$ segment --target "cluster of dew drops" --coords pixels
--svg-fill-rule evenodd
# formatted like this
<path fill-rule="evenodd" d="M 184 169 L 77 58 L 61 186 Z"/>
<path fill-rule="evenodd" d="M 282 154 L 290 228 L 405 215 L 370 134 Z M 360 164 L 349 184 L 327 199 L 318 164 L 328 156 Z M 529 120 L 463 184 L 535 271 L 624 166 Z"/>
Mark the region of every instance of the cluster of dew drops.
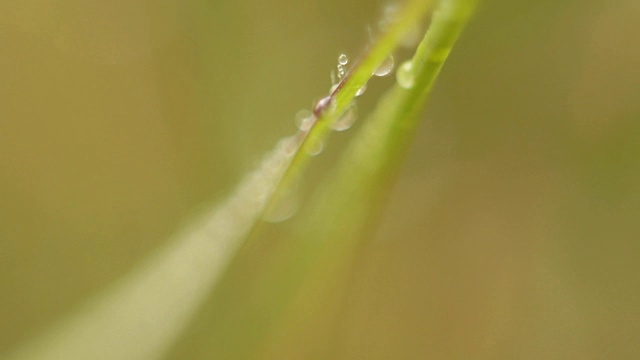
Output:
<path fill-rule="evenodd" d="M 331 87 L 328 94 L 316 102 L 311 110 L 306 109 L 298 111 L 294 120 L 299 131 L 292 136 L 281 139 L 276 148 L 263 162 L 263 169 L 255 173 L 255 177 L 266 178 L 277 178 L 285 168 L 285 164 L 289 162 L 301 146 L 308 155 L 313 156 L 320 154 L 323 150 L 324 145 L 321 139 L 313 137 L 311 130 L 318 119 L 327 111 L 334 111 L 336 105 L 334 96 L 349 75 L 350 58 L 344 53 L 338 56 L 336 69 L 331 72 Z M 285 220 L 294 214 L 297 208 L 297 196 L 290 194 L 273 209 L 264 216 L 264 220 L 277 222 Z M 344 131 L 350 129 L 357 119 L 357 107 L 355 99 L 332 125 L 331 129 L 335 131 Z M 397 82 L 403 88 L 408 89 L 413 87 L 414 81 L 411 60 L 401 64 L 396 73 Z M 397 6 L 387 6 L 384 10 L 383 16 L 378 25 L 380 31 L 385 33 L 394 21 L 398 9 Z M 392 73 L 395 63 L 393 55 L 389 55 L 373 72 L 374 76 L 383 77 Z M 254 189 L 248 192 L 254 194 L 259 193 L 265 195 L 269 193 L 274 189 Z M 355 94 L 356 99 L 365 93 L 367 87 L 366 82 Z M 373 42 L 372 29 L 368 28 L 370 39 Z M 264 181 L 260 182 L 251 181 L 248 183 L 265 183 Z M 257 199 L 266 199 L 263 195 Z M 408 41 L 405 45 L 412 45 Z"/>
<path fill-rule="evenodd" d="M 349 57 L 345 53 L 338 55 L 336 70 L 332 71 L 331 76 L 331 86 L 329 94 L 317 101 L 311 110 L 306 109 L 299 111 L 296 115 L 295 122 L 300 132 L 308 133 L 316 122 L 322 115 L 325 111 L 332 111 L 335 107 L 335 94 L 337 89 L 348 74 Z M 335 131 L 345 131 L 351 128 L 357 119 L 357 107 L 355 99 L 344 111 L 336 121 L 331 125 L 331 129 Z M 394 60 L 393 56 L 389 56 L 372 74 L 380 77 L 389 75 L 392 71 L 394 66 Z M 321 152 L 323 146 L 321 140 L 317 139 L 309 139 L 310 143 L 306 150 L 309 155 L 315 156 Z M 367 85 L 365 84 L 356 91 L 355 96 L 360 97 L 365 93 Z"/>
<path fill-rule="evenodd" d="M 349 72 L 350 59 L 347 54 L 341 53 L 337 59 L 337 66 L 331 73 L 331 87 L 328 94 L 316 102 L 311 110 L 305 109 L 298 112 L 295 117 L 295 123 L 299 131 L 299 135 L 293 137 L 300 140 L 309 133 L 318 119 L 327 111 L 333 111 L 335 108 L 335 96 L 336 92 Z M 337 131 L 344 131 L 350 129 L 357 119 L 357 107 L 355 99 L 331 126 L 332 130 Z M 407 89 L 413 87 L 413 74 L 411 61 L 406 61 L 399 68 L 396 74 L 398 84 L 402 87 Z M 395 21 L 395 17 L 397 14 L 398 6 L 392 5 L 384 8 L 383 16 L 378 25 L 378 29 L 382 32 L 386 32 L 391 24 Z M 379 77 L 383 77 L 391 74 L 394 68 L 395 62 L 393 55 L 389 55 L 375 70 L 372 75 Z M 305 146 L 305 150 L 309 155 L 314 156 L 322 152 L 323 148 L 322 140 L 310 138 Z M 365 83 L 355 94 L 356 98 L 362 96 L 366 92 L 367 84 Z M 369 32 L 370 40 L 374 41 L 370 27 Z"/>

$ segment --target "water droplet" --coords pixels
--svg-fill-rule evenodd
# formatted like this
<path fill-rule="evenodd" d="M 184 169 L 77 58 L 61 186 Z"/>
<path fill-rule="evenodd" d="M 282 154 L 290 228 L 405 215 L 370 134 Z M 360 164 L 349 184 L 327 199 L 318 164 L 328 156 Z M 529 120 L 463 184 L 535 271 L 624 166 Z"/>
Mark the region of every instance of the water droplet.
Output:
<path fill-rule="evenodd" d="M 390 55 L 388 58 L 383 61 L 373 73 L 373 75 L 381 77 L 390 74 L 393 69 L 394 65 L 394 60 L 393 56 Z"/>
<path fill-rule="evenodd" d="M 407 89 L 411 89 L 415 84 L 415 75 L 413 69 L 412 61 L 408 60 L 401 65 L 397 71 L 396 76 L 397 81 L 399 85 L 403 88 Z"/>
<path fill-rule="evenodd" d="M 346 69 L 343 64 L 339 64 L 337 67 L 338 74 L 338 78 L 341 79 L 343 79 L 345 77 L 346 73 Z"/>
<path fill-rule="evenodd" d="M 296 114 L 295 121 L 297 127 L 302 131 L 306 131 L 310 130 L 315 120 L 315 119 L 311 111 L 304 109 L 306 110 L 301 110 Z"/>
<path fill-rule="evenodd" d="M 357 108 L 355 104 L 350 105 L 339 118 L 331 127 L 334 131 L 343 131 L 347 130 L 352 127 L 355 122 L 357 118 Z"/>
<path fill-rule="evenodd" d="M 338 58 L 338 63 L 342 65 L 346 65 L 347 64 L 349 60 L 347 55 L 345 54 L 340 54 Z"/>
<path fill-rule="evenodd" d="M 324 147 L 323 141 L 319 139 L 314 137 L 310 137 L 304 146 L 304 148 L 308 155 L 313 156 L 315 156 L 319 154 L 323 151 Z"/>
<path fill-rule="evenodd" d="M 331 95 L 329 95 L 319 100 L 314 107 L 313 112 L 314 115 L 318 118 L 329 108 L 330 108 L 333 102 Z"/>
<path fill-rule="evenodd" d="M 367 88 L 367 86 L 365 83 L 363 86 L 358 89 L 355 95 L 357 97 L 362 96 L 365 92 Z"/>

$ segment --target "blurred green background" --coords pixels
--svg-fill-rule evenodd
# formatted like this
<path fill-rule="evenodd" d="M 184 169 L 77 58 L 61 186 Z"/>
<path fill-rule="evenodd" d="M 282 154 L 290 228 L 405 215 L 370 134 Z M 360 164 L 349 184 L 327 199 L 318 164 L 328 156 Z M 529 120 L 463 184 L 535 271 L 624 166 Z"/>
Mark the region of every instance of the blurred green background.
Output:
<path fill-rule="evenodd" d="M 446 64 L 406 163 L 372 238 L 362 250 L 348 277 L 349 285 L 339 309 L 340 318 L 329 342 L 333 359 L 636 359 L 640 357 L 640 4 L 637 0 L 531 1 L 485 0 Z M 374 26 L 386 1 L 219 1 L 71 1 L 25 0 L 0 2 L 0 352 L 19 345 L 69 313 L 108 284 L 126 274 L 200 210 L 223 199 L 280 137 L 294 133 L 294 114 L 328 92 L 330 74 L 341 51 L 356 57 L 367 42 L 367 26 Z M 170 358 L 216 358 L 216 348 L 207 345 L 207 325 L 201 321 L 184 333 Z M 325 153 L 315 160 L 306 177 L 306 193 L 333 165 L 355 130 L 334 135 Z M 284 338 L 267 345 L 263 358 L 302 358 L 305 340 Z M 366 114 L 393 79 L 373 80 L 361 102 L 361 114 Z M 268 225 L 262 241 L 269 242 L 288 225 Z"/>

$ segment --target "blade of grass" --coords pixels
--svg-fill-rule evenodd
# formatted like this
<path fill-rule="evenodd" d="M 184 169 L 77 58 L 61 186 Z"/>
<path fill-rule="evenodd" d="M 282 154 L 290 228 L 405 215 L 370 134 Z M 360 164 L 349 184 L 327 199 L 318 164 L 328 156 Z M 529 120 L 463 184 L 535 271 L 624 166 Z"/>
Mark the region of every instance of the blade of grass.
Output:
<path fill-rule="evenodd" d="M 397 84 L 387 93 L 345 153 L 334 175 L 328 179 L 325 187 L 316 193 L 306 217 L 291 240 L 287 250 L 263 276 L 260 282 L 277 286 L 268 297 L 278 305 L 269 309 L 278 313 L 271 330 L 266 352 L 275 357 L 285 354 L 292 358 L 305 358 L 313 354 L 329 359 L 333 355 L 326 353 L 339 335 L 334 334 L 341 294 L 346 285 L 348 271 L 365 237 L 363 233 L 371 229 L 372 220 L 377 216 L 388 188 L 396 176 L 427 99 L 447 57 L 475 7 L 475 0 L 442 0 L 434 14 L 431 25 L 410 63 L 413 68 L 413 87 L 406 89 Z"/>
<path fill-rule="evenodd" d="M 342 158 L 335 175 L 329 180 L 324 190 L 318 192 L 315 208 L 309 225 L 317 224 L 321 221 L 331 224 L 312 231 L 306 226 L 302 230 L 310 236 L 321 238 L 344 237 L 352 232 L 357 233 L 370 214 L 374 214 L 380 203 L 380 198 L 394 178 L 421 117 L 420 116 L 435 82 L 452 48 L 475 8 L 476 0 L 441 0 L 438 8 L 434 13 L 431 25 L 412 59 L 408 62 L 413 69 L 409 75 L 413 77 L 414 85 L 408 89 L 396 84 L 381 100 L 360 134 L 354 139 Z"/>
<path fill-rule="evenodd" d="M 368 80 L 379 65 L 392 53 L 406 32 L 418 22 L 429 8 L 431 0 L 410 0 L 389 31 L 383 34 L 329 96 L 332 106 L 317 112 L 317 121 L 309 131 L 303 131 L 284 141 L 267 156 L 258 170 L 250 174 L 226 202 L 209 213 L 189 229 L 178 235 L 143 264 L 71 315 L 38 337 L 27 343 L 10 355 L 10 359 L 47 359 L 51 358 L 72 359 L 154 359 L 162 356 L 177 338 L 211 289 L 215 286 L 239 247 L 255 227 L 258 220 L 268 209 L 278 202 L 280 197 L 303 170 L 308 158 L 309 138 L 324 140 L 329 134 L 331 126 L 352 102 L 356 93 Z"/>
<path fill-rule="evenodd" d="M 397 85 L 385 96 L 343 157 L 336 173 L 314 199 L 310 211 L 293 236 L 269 247 L 270 260 L 256 269 L 251 261 L 238 265 L 233 283 L 226 283 L 215 296 L 199 331 L 204 333 L 199 346 L 206 346 L 205 352 L 223 348 L 233 349 L 223 354 L 230 358 L 333 358 L 326 352 L 329 347 L 322 342 L 331 327 L 331 317 L 326 317 L 327 292 L 334 292 L 341 282 L 361 238 L 360 234 L 379 206 L 377 202 L 390 182 L 418 122 L 420 112 L 447 55 L 470 14 L 473 3 L 468 0 L 442 2 L 429 30 L 412 60 L 415 65 L 415 85 L 409 90 Z M 241 286 L 237 281 L 254 283 Z"/>

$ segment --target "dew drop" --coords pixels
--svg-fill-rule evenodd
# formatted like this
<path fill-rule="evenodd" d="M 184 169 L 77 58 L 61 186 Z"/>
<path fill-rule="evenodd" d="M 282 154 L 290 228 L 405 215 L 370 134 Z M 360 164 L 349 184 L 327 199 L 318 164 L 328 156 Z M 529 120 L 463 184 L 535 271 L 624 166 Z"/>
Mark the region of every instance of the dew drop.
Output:
<path fill-rule="evenodd" d="M 359 88 L 355 94 L 356 97 L 362 96 L 365 92 L 367 88 L 367 86 L 365 83 L 363 86 Z"/>
<path fill-rule="evenodd" d="M 295 121 L 297 127 L 302 131 L 306 131 L 310 130 L 315 120 L 313 113 L 311 111 L 304 109 L 306 110 L 301 110 L 296 114 Z"/>
<path fill-rule="evenodd" d="M 333 102 L 332 99 L 331 95 L 329 95 L 319 100 L 314 107 L 313 112 L 314 115 L 318 118 L 329 108 L 330 108 Z"/>
<path fill-rule="evenodd" d="M 373 73 L 373 75 L 381 77 L 390 74 L 393 69 L 394 65 L 394 60 L 393 56 L 390 55 L 388 58 L 383 61 Z"/>
<path fill-rule="evenodd" d="M 415 76 L 413 70 L 413 65 L 410 59 L 402 64 L 399 68 L 396 73 L 396 78 L 398 83 L 402 88 L 407 89 L 411 89 L 415 84 Z"/>
<path fill-rule="evenodd" d="M 337 69 L 338 73 L 338 77 L 339 79 L 343 79 L 345 77 L 346 73 L 346 69 L 343 64 L 338 64 Z"/>
<path fill-rule="evenodd" d="M 347 130 L 352 127 L 355 122 L 357 118 L 357 108 L 355 104 L 353 104 L 348 108 L 344 112 L 339 118 L 331 127 L 334 131 L 343 131 Z"/>
<path fill-rule="evenodd" d="M 319 139 L 314 137 L 310 137 L 307 141 L 308 142 L 304 145 L 306 153 L 311 156 L 315 156 L 319 154 L 323 151 L 324 147 L 323 141 Z"/>
<path fill-rule="evenodd" d="M 349 60 L 347 55 L 345 54 L 340 54 L 338 58 L 338 63 L 342 65 L 346 65 L 347 64 Z"/>

